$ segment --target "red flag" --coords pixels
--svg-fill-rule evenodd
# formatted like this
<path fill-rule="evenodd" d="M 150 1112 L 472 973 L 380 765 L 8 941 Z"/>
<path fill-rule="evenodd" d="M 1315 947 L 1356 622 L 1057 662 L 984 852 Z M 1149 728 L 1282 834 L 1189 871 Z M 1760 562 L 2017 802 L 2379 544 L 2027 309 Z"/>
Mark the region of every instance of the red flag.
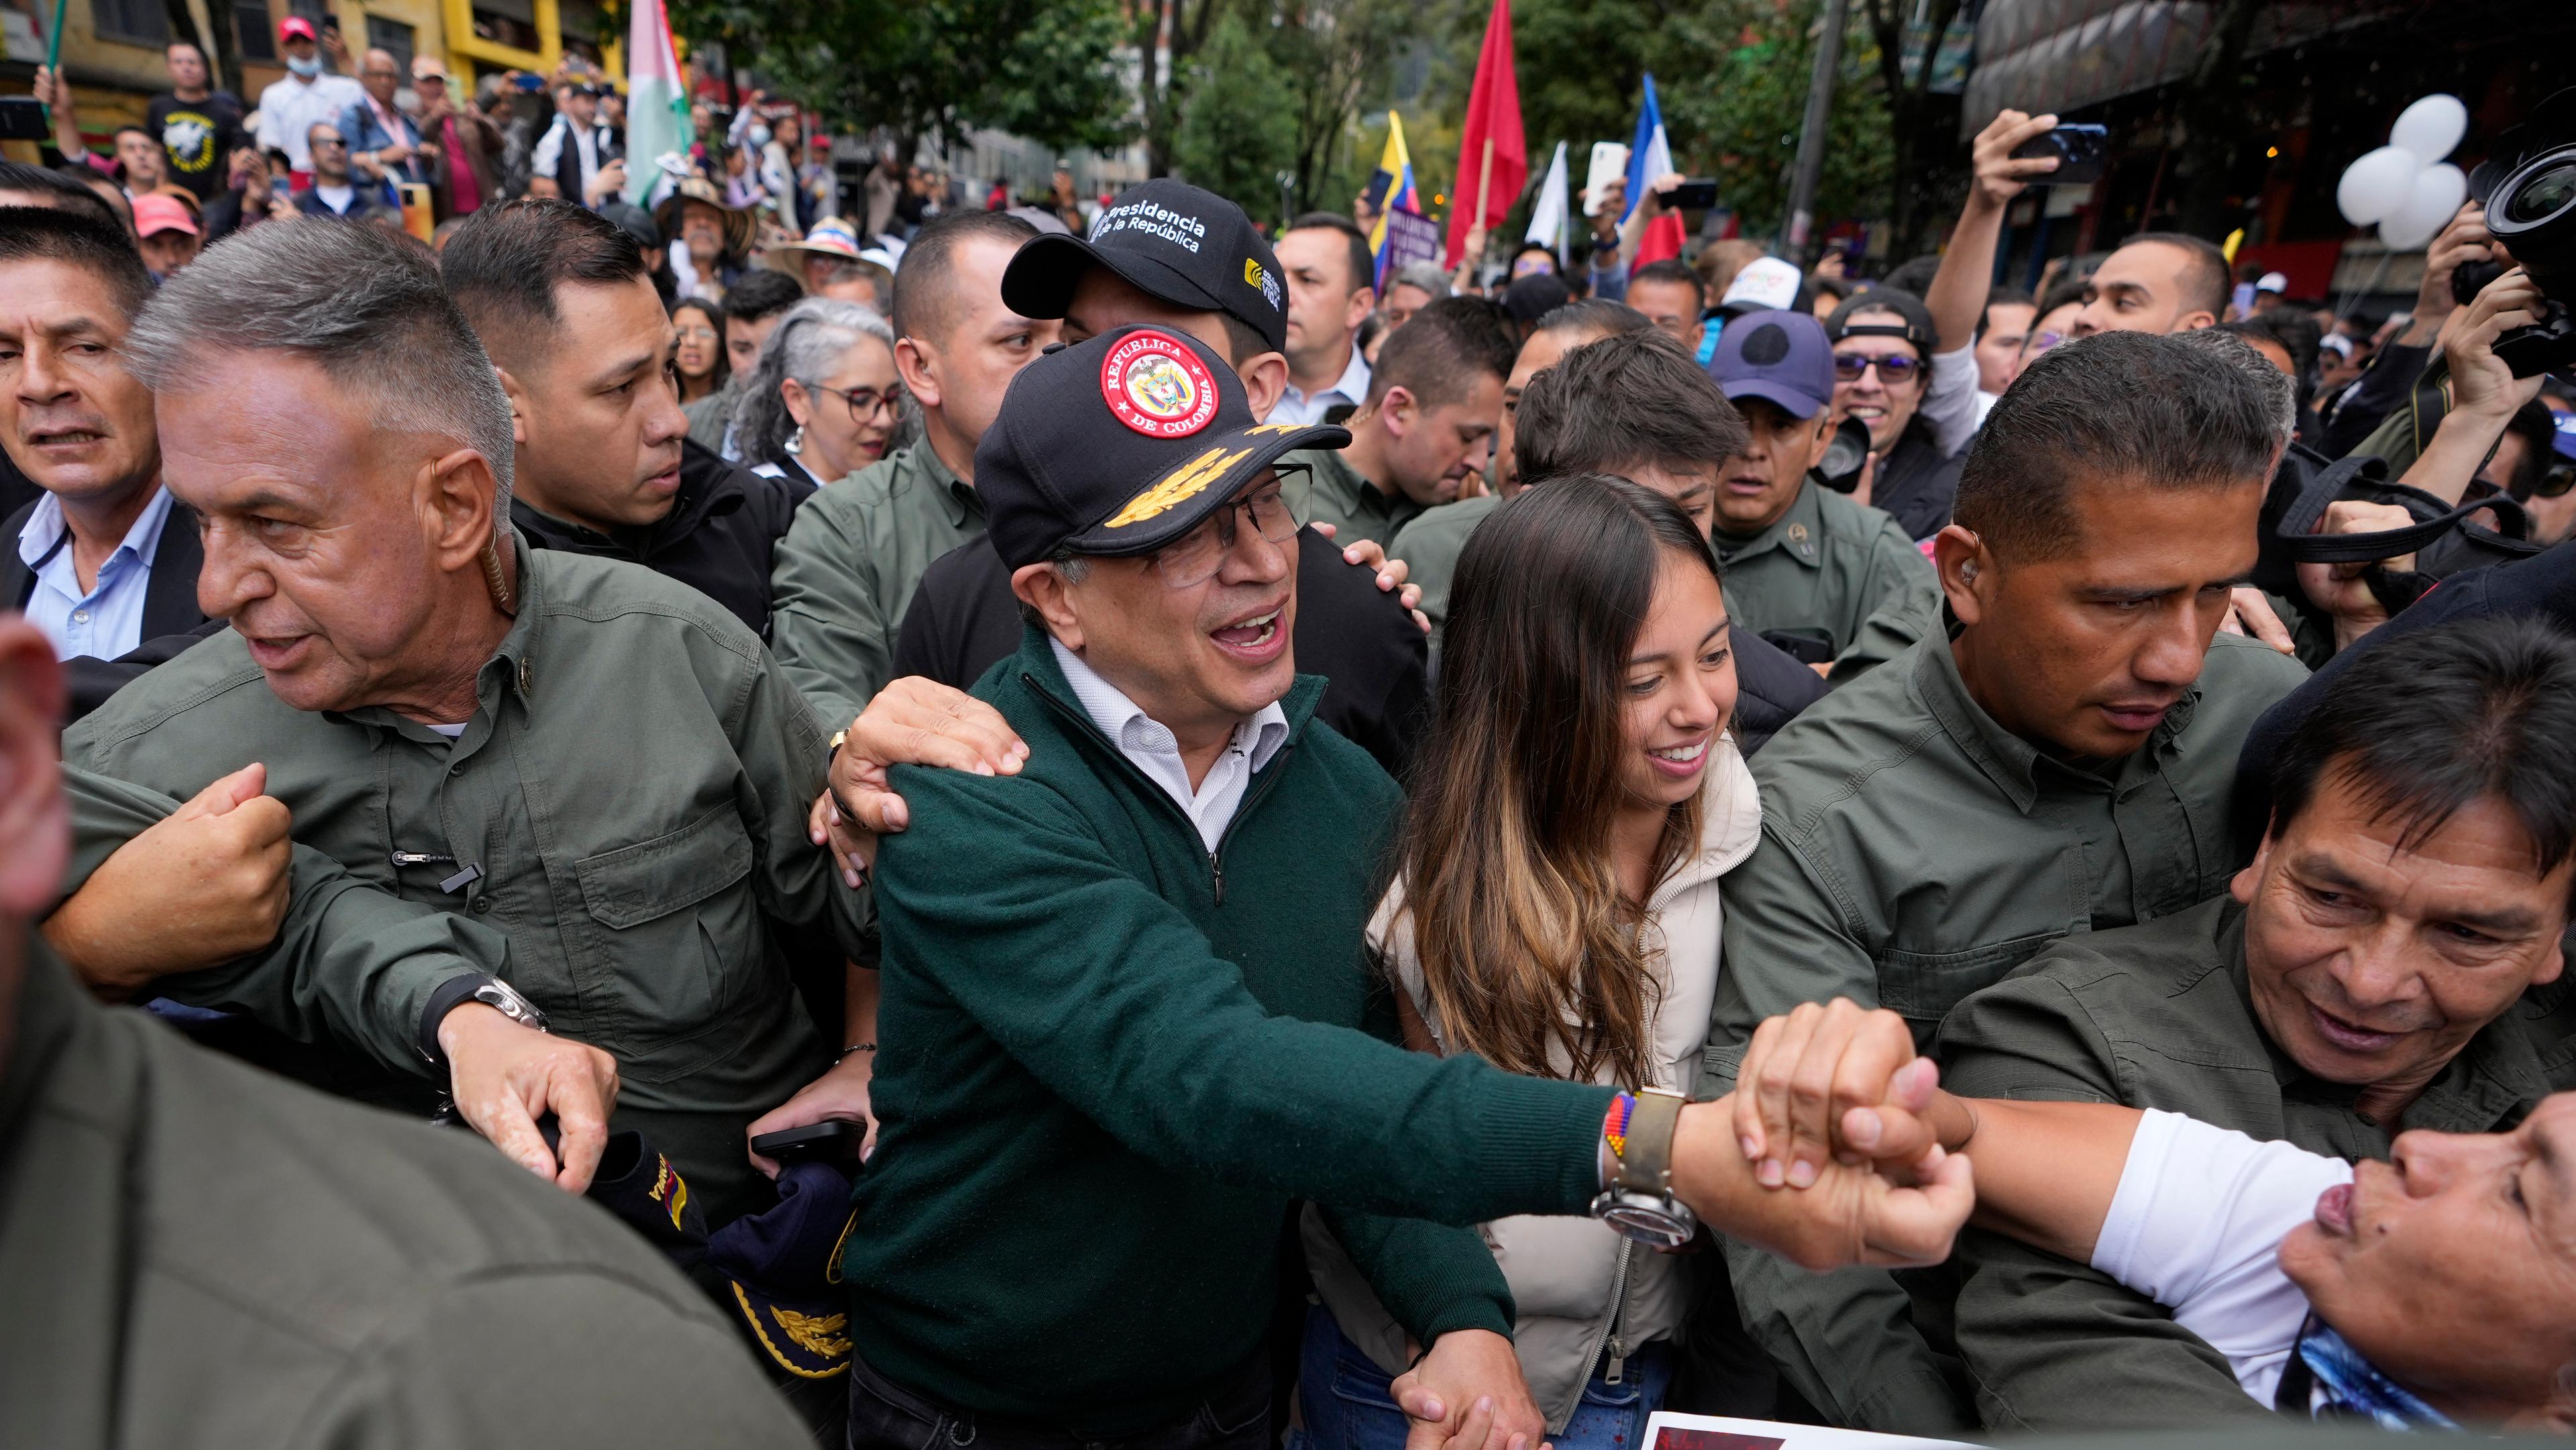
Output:
<path fill-rule="evenodd" d="M 1630 270 L 1658 261 L 1680 258 L 1687 238 L 1687 230 L 1682 215 L 1676 211 L 1662 211 L 1646 225 L 1640 239 L 1640 247 Z"/>
<path fill-rule="evenodd" d="M 1529 164 L 1519 105 L 1508 0 L 1494 0 L 1463 125 L 1458 179 L 1451 191 L 1445 265 L 1453 270 L 1461 263 L 1468 226 L 1480 218 L 1488 231 L 1498 228 L 1528 181 Z"/>

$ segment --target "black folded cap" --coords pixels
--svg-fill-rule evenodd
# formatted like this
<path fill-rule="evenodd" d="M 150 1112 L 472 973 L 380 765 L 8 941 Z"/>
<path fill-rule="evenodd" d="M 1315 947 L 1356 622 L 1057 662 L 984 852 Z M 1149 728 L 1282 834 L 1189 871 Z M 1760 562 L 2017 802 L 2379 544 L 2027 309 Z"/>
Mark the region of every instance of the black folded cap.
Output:
<path fill-rule="evenodd" d="M 1241 382 L 1213 348 L 1186 333 L 1153 326 L 1128 326 L 1037 358 L 1015 376 L 996 421 L 977 447 L 974 479 L 996 550 L 1012 569 L 1043 561 L 1059 552 L 1111 557 L 1149 554 L 1186 534 L 1231 498 L 1254 474 L 1296 448 L 1347 446 L 1348 430 L 1328 425 L 1259 424 L 1252 416 Z"/>
<path fill-rule="evenodd" d="M 1100 265 L 1153 297 L 1179 307 L 1225 313 L 1247 324 L 1275 350 L 1285 349 L 1286 287 L 1275 254 L 1238 205 L 1201 188 L 1163 177 L 1122 191 L 1098 216 L 1087 237 L 1048 234 L 1025 241 L 1007 268 L 1002 283 L 1003 302 L 1022 317 L 1063 318 L 1083 270 Z"/>

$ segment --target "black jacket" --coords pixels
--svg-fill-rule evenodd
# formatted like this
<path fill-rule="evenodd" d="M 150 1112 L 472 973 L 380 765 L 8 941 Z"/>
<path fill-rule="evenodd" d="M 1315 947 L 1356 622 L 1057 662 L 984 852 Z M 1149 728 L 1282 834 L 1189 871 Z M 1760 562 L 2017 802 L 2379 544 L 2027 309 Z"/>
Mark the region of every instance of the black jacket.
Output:
<path fill-rule="evenodd" d="M 684 441 L 680 490 L 671 510 L 659 523 L 612 537 L 541 513 L 520 497 L 512 498 L 512 523 L 531 548 L 557 549 L 635 562 L 709 595 L 766 639 L 769 631 L 769 581 L 775 547 L 811 487 L 791 479 L 762 477 L 729 463 L 693 441 Z"/>
<path fill-rule="evenodd" d="M 211 629 L 197 602 L 197 582 L 203 558 L 197 515 L 174 500 L 147 580 L 137 651 L 113 661 L 82 657 L 64 662 L 69 693 L 68 720 L 78 720 L 100 705 L 121 686 L 194 643 Z M 37 578 L 13 545 L 38 503 L 30 499 L 0 522 L 0 597 L 22 611 L 32 596 Z"/>
<path fill-rule="evenodd" d="M 1943 457 L 1928 428 L 1919 421 L 1912 422 L 1877 470 L 1870 504 L 1888 513 L 1917 541 L 1933 535 L 1949 523 L 1966 451 Z"/>
<path fill-rule="evenodd" d="M 1829 691 L 1825 681 L 1815 670 L 1748 629 L 1731 626 L 1729 633 L 1735 653 L 1738 693 L 1731 724 L 1740 752 L 1748 758 L 1800 712 Z"/>
<path fill-rule="evenodd" d="M 1427 640 L 1409 614 L 1375 586 L 1373 573 L 1345 563 L 1338 548 L 1310 528 L 1299 532 L 1297 604 L 1292 643 L 1299 670 L 1328 680 L 1314 716 L 1365 750 L 1401 781 L 1427 717 Z M 986 537 L 976 537 L 931 563 L 903 617 L 891 666 L 894 676 L 921 675 L 967 690 L 995 663 L 1018 652 L 1024 630 L 1006 567 Z"/>

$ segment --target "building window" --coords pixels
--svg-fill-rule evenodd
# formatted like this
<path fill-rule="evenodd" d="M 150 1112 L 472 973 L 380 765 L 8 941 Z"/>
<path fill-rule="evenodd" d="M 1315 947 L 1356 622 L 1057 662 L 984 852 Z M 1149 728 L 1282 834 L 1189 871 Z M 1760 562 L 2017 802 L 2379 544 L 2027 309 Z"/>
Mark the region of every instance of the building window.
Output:
<path fill-rule="evenodd" d="M 398 72 L 404 79 L 399 83 L 407 86 L 415 44 L 415 28 L 411 25 L 369 14 L 366 18 L 368 48 L 388 51 L 395 60 Z"/>
<path fill-rule="evenodd" d="M 166 46 L 172 38 L 168 13 L 161 0 L 92 0 L 93 26 L 100 38 L 156 47 Z"/>
<path fill-rule="evenodd" d="M 238 54 L 245 60 L 273 62 L 277 59 L 277 37 L 271 25 L 270 13 L 264 0 L 234 0 L 231 8 Z"/>

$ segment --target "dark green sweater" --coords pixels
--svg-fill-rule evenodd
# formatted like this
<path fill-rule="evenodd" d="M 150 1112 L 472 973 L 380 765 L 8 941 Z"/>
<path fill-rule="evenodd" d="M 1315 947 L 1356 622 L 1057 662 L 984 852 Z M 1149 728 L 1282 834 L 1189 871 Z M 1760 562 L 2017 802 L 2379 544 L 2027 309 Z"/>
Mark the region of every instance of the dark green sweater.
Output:
<path fill-rule="evenodd" d="M 1293 1199 L 1318 1201 L 1391 1312 L 1424 1344 L 1448 1328 L 1510 1329 L 1509 1292 L 1480 1236 L 1460 1226 L 1515 1213 L 1583 1213 L 1597 1188 L 1597 1141 L 1607 1089 L 1506 1075 L 1471 1057 L 1439 1059 L 1397 1047 L 1388 997 L 1362 956 L 1378 856 L 1400 802 L 1395 785 L 1365 753 L 1310 717 L 1323 681 L 1302 676 L 1286 700 L 1290 738 L 1253 781 L 1214 859 L 1176 803 L 1113 748 L 1073 696 L 1041 632 L 976 686 L 1030 746 L 1029 764 L 1013 779 L 907 767 L 895 773 L 913 825 L 884 844 L 875 880 L 884 933 L 879 1061 L 872 1091 L 881 1138 L 854 1192 L 859 1216 L 844 1260 L 857 1353 L 895 1381 L 965 1408 L 1114 1435 L 1182 1415 L 1258 1348 L 1273 1301 L 1281 1225 Z"/>

